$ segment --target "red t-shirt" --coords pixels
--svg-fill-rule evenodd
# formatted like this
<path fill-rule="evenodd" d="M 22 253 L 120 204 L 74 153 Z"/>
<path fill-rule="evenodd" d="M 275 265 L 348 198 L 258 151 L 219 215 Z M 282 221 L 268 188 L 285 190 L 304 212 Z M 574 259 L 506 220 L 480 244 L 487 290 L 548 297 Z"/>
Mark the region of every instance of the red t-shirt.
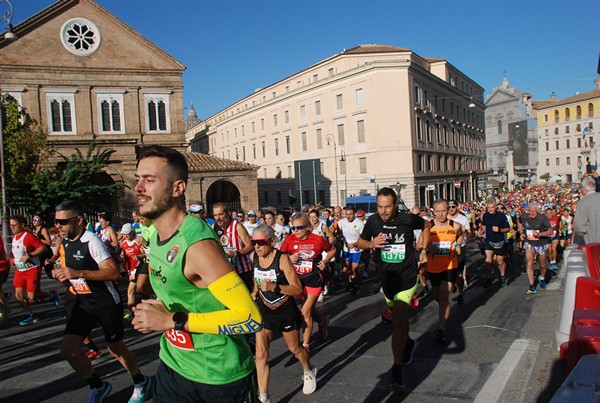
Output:
<path fill-rule="evenodd" d="M 300 277 L 306 277 L 311 275 L 314 273 L 314 269 L 322 257 L 322 253 L 330 251 L 333 247 L 325 238 L 312 233 L 311 232 L 305 240 L 300 240 L 294 233 L 286 238 L 280 248 L 281 252 L 291 255 L 298 254 L 299 260 L 294 265 L 295 268 Z"/>
<path fill-rule="evenodd" d="M 556 216 L 551 217 L 553 218 L 549 218 L 549 221 L 551 226 L 553 230 L 553 234 L 552 234 L 551 238 L 554 238 L 558 236 L 558 232 L 560 223 L 560 217 Z"/>
<path fill-rule="evenodd" d="M 136 269 L 140 261 L 134 258 L 136 256 L 142 254 L 141 246 L 136 240 L 128 241 L 125 237 L 121 241 L 121 249 L 123 250 L 125 257 L 125 268 L 130 272 Z"/>

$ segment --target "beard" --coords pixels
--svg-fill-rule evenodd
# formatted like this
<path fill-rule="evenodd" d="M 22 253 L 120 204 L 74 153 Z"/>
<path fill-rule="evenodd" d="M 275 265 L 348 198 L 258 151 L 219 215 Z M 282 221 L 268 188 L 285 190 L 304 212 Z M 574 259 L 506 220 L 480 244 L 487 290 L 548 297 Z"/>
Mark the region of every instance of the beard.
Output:
<path fill-rule="evenodd" d="M 154 202 L 153 202 L 151 206 L 140 206 L 140 213 L 145 217 L 151 220 L 155 220 L 161 216 L 167 211 L 177 204 L 177 199 L 172 198 L 166 189 L 162 196 Z M 149 210 L 143 210 L 147 207 L 149 207 Z"/>

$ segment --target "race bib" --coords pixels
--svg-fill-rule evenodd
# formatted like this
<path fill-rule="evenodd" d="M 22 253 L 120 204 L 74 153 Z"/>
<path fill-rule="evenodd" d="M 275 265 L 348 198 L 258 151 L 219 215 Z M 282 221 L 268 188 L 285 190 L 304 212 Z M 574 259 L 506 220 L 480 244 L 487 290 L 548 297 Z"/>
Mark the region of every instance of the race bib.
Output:
<path fill-rule="evenodd" d="M 137 269 L 132 269 L 134 270 L 129 271 L 129 281 L 133 281 L 135 280 L 135 276 Z"/>
<path fill-rule="evenodd" d="M 174 347 L 185 350 L 194 350 L 194 347 L 191 335 L 187 332 L 171 329 L 165 331 L 164 332 L 165 337 Z"/>
<path fill-rule="evenodd" d="M 254 270 L 254 276 L 260 287 L 260 282 L 263 280 L 268 280 L 272 282 L 276 283 L 277 281 L 276 271 L 273 269 L 267 271 L 263 270 L 258 269 L 260 268 L 255 267 Z"/>
<path fill-rule="evenodd" d="M 526 236 L 528 240 L 539 240 L 539 236 L 537 234 L 536 236 L 535 230 L 526 230 Z"/>
<path fill-rule="evenodd" d="M 150 248 L 144 247 L 143 250 L 146 256 L 146 259 L 149 260 L 150 258 Z"/>
<path fill-rule="evenodd" d="M 381 252 L 381 257 L 384 262 L 391 263 L 400 263 L 404 261 L 406 257 L 406 246 L 403 244 L 388 244 L 384 246 Z"/>
<path fill-rule="evenodd" d="M 296 270 L 297 274 L 302 275 L 310 274 L 313 270 L 313 261 L 297 261 L 297 262 L 293 264 Z"/>
<path fill-rule="evenodd" d="M 434 255 L 449 255 L 451 251 L 451 241 L 444 241 L 442 242 L 432 242 L 433 247 L 434 245 L 435 251 Z"/>
<path fill-rule="evenodd" d="M 87 283 L 85 279 L 81 278 L 77 279 L 70 279 L 70 283 L 72 284 L 73 288 L 77 294 L 91 294 L 92 292 Z"/>
<path fill-rule="evenodd" d="M 30 263 L 25 262 L 15 261 L 15 265 L 18 271 L 26 271 L 34 267 L 36 267 Z"/>

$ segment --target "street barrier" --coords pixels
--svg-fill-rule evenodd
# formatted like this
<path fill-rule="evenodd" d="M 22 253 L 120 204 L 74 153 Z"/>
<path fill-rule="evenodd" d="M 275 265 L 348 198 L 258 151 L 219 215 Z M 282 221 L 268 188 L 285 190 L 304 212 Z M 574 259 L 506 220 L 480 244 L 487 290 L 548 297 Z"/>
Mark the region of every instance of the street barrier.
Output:
<path fill-rule="evenodd" d="M 560 351 L 562 343 L 568 342 L 570 334 L 573 317 L 573 311 L 575 307 L 576 286 L 578 277 L 588 276 L 586 268 L 585 256 L 583 251 L 572 249 L 565 260 L 564 266 L 565 274 L 563 297 L 557 318 L 557 323 L 555 329 L 555 337 L 557 348 Z"/>
<path fill-rule="evenodd" d="M 582 358 L 569 375 L 553 397 L 549 403 L 567 403 L 600 402 L 600 355 L 587 355 Z"/>
<path fill-rule="evenodd" d="M 588 264 L 590 274 L 589 275 L 595 279 L 600 280 L 600 243 L 590 243 L 592 244 L 587 244 L 578 247 L 578 251 L 579 250 L 583 251 L 586 257 Z"/>
<path fill-rule="evenodd" d="M 573 313 L 573 317 L 569 341 L 561 345 L 561 358 L 565 358 L 567 363 L 566 368 L 566 374 L 570 373 L 582 356 L 590 354 L 600 354 L 600 281 L 589 277 L 579 277 L 577 281 L 575 307 Z"/>

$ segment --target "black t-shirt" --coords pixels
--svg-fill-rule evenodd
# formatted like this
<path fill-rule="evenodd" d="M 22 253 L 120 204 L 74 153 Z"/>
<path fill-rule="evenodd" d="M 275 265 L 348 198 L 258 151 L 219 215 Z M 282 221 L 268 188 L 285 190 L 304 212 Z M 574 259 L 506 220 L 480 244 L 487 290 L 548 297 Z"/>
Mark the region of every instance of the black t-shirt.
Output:
<path fill-rule="evenodd" d="M 538 214 L 535 218 L 531 218 L 528 214 L 521 214 L 520 220 L 523 226 L 524 234 L 526 238 L 526 242 L 533 246 L 542 246 L 548 243 L 549 241 L 548 237 L 541 237 L 536 233 L 547 231 L 551 226 L 549 220 L 546 215 Z"/>
<path fill-rule="evenodd" d="M 420 216 L 408 213 L 398 212 L 395 217 L 391 222 L 384 222 L 380 215 L 376 214 L 370 217 L 365 226 L 360 236 L 363 239 L 369 241 L 383 232 L 387 240 L 387 244 L 384 248 L 376 249 L 381 255 L 381 270 L 395 270 L 404 272 L 408 275 L 412 275 L 416 273 L 417 269 L 417 260 L 414 245 L 415 239 L 413 230 L 423 230 L 426 221 Z"/>
<path fill-rule="evenodd" d="M 485 227 L 486 242 L 501 242 L 505 240 L 505 233 L 499 232 L 494 232 L 492 228 L 493 226 L 497 226 L 500 229 L 506 228 L 510 228 L 506 215 L 498 211 L 491 215 L 488 211 L 484 214 L 482 223 Z"/>

